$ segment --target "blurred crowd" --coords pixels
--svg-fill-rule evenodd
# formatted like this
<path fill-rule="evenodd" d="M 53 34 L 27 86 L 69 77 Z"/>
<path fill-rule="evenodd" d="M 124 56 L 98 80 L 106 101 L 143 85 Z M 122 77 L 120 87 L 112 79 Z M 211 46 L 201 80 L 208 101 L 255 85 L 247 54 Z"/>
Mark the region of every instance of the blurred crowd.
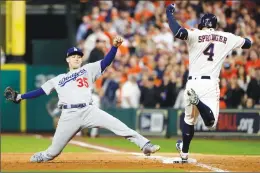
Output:
<path fill-rule="evenodd" d="M 260 7 L 257 1 L 181 1 L 146 1 L 131 0 L 127 1 L 96 1 L 91 3 L 91 7 L 86 10 L 82 18 L 82 22 L 78 28 L 76 36 L 78 46 L 84 50 L 84 63 L 94 62 L 103 58 L 110 48 L 113 37 L 117 35 L 122 35 L 125 39 L 123 45 L 119 49 L 113 64 L 106 70 L 103 76 L 96 83 L 95 93 L 100 97 L 101 106 L 104 108 L 110 107 L 133 108 L 145 107 L 154 108 L 166 108 L 170 107 L 179 108 L 184 108 L 183 97 L 183 93 L 188 75 L 188 50 L 185 42 L 174 38 L 172 33 L 168 25 L 165 10 L 166 6 L 174 2 L 177 8 L 175 15 L 180 25 L 186 28 L 197 28 L 200 17 L 207 12 L 215 14 L 218 18 L 218 30 L 230 32 L 249 39 L 253 42 L 253 46 L 248 50 L 239 49 L 232 52 L 226 59 L 220 75 L 220 86 L 221 90 L 220 103 L 220 108 L 259 108 L 260 102 L 260 61 L 259 57 L 260 43 L 260 34 L 259 17 Z"/>

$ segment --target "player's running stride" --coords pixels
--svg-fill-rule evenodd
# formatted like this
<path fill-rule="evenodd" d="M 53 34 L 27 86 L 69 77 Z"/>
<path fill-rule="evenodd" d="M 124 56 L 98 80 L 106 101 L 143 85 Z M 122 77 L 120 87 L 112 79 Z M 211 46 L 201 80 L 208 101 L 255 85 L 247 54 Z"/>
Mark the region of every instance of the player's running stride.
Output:
<path fill-rule="evenodd" d="M 174 17 L 175 6 L 173 3 L 167 7 L 166 12 L 170 29 L 171 29 L 174 34 L 175 38 L 185 40 L 188 46 L 189 56 L 189 75 L 184 94 L 185 104 L 185 113 L 184 124 L 182 128 L 182 135 L 183 141 L 177 140 L 176 147 L 179 152 L 183 162 L 188 162 L 189 146 L 194 134 L 194 124 L 196 124 L 200 113 L 205 125 L 209 128 L 215 128 L 218 120 L 219 110 L 219 76 L 222 64 L 229 53 L 234 49 L 238 48 L 247 49 L 251 47 L 251 42 L 249 39 L 240 37 L 228 32 L 216 31 L 217 25 L 217 17 L 212 14 L 205 14 L 201 19 L 197 29 L 187 29 L 183 28 L 179 25 Z"/>
<path fill-rule="evenodd" d="M 67 73 L 61 74 L 43 84 L 40 89 L 35 90 L 21 95 L 13 91 L 9 86 L 5 92 L 5 97 L 15 103 L 19 103 L 23 99 L 28 99 L 37 97 L 45 94 L 48 95 L 55 89 L 58 94 L 59 100 L 58 106 L 62 109 L 62 113 L 58 123 L 56 131 L 53 138 L 52 143 L 47 150 L 36 153 L 30 159 L 31 162 L 43 162 L 52 160 L 59 155 L 70 140 L 80 130 L 84 128 L 89 128 L 98 127 L 105 128 L 112 131 L 117 135 L 124 137 L 137 145 L 142 151 L 147 156 L 159 150 L 160 146 L 151 144 L 150 141 L 135 131 L 126 126 L 125 124 L 109 114 L 92 105 L 92 90 L 96 79 L 101 76 L 104 71 L 112 62 L 116 54 L 118 47 L 122 44 L 123 40 L 122 38 L 118 36 L 113 41 L 113 45 L 109 53 L 103 58 L 105 59 L 96 62 L 87 64 L 81 67 L 83 54 L 81 50 L 75 47 L 68 49 L 66 60 L 69 66 L 70 71 Z"/>

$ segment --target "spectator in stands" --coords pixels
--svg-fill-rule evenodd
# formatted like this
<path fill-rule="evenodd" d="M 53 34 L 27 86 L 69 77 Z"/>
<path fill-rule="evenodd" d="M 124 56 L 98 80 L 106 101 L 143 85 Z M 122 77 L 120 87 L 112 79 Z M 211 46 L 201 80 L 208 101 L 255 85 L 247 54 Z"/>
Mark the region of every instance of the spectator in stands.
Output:
<path fill-rule="evenodd" d="M 137 108 L 139 107 L 140 97 L 141 95 L 139 87 L 136 81 L 136 76 L 134 75 L 128 75 L 128 81 L 123 84 L 121 94 L 121 108 Z"/>
<path fill-rule="evenodd" d="M 249 109 L 253 109 L 254 107 L 254 100 L 251 98 L 247 98 L 246 103 L 246 107 L 245 108 Z"/>
<path fill-rule="evenodd" d="M 118 19 L 114 21 L 114 26 L 118 34 L 124 36 L 130 35 L 134 35 L 137 29 L 137 25 L 134 19 L 130 17 L 130 12 L 129 12 L 127 7 L 121 7 L 123 8 L 119 9 L 119 17 Z"/>
<path fill-rule="evenodd" d="M 253 99 L 254 103 L 259 104 L 260 96 L 260 68 L 256 69 L 252 68 L 250 70 L 250 77 L 251 77 L 250 81 L 248 85 L 247 91 L 247 95 L 248 97 Z"/>
<path fill-rule="evenodd" d="M 141 19 L 139 18 L 145 17 L 146 20 L 152 17 L 155 12 L 156 9 L 154 3 L 150 1 L 138 1 L 138 2 L 135 9 L 135 19 L 139 21 Z"/>
<path fill-rule="evenodd" d="M 166 75 L 164 75 L 162 85 L 157 88 L 157 92 L 159 92 L 158 94 L 160 98 L 160 107 L 163 108 L 168 108 L 173 107 L 174 104 L 176 99 L 176 92 L 175 94 L 176 88 L 176 84 L 171 82 L 170 77 Z"/>
<path fill-rule="evenodd" d="M 199 22 L 197 18 L 196 13 L 191 6 L 188 8 L 189 14 L 190 12 L 190 16 L 189 20 L 186 21 L 188 22 L 186 22 L 190 29 L 191 28 L 196 28 L 196 27 Z"/>
<path fill-rule="evenodd" d="M 106 41 L 98 38 L 96 41 L 96 45 L 94 49 L 91 51 L 88 59 L 88 63 L 92 63 L 103 59 L 105 54 L 105 50 L 106 52 L 105 47 L 106 49 L 105 45 Z"/>
<path fill-rule="evenodd" d="M 248 84 L 248 80 L 249 80 L 244 67 L 242 64 L 241 66 L 239 66 L 237 73 L 238 79 L 238 83 L 239 87 L 243 89 L 245 92 L 247 89 Z"/>
<path fill-rule="evenodd" d="M 175 91 L 178 95 L 174 108 L 183 108 L 182 94 L 188 75 L 187 71 L 188 63 L 188 50 L 186 44 L 174 38 L 168 27 L 164 7 L 171 3 L 170 1 L 140 1 L 130 0 L 128 1 L 93 1 L 92 11 L 85 20 L 88 26 L 84 45 L 85 59 L 88 59 L 91 50 L 94 49 L 96 40 L 102 34 L 106 43 L 106 48 L 109 48 L 111 39 L 115 34 L 119 34 L 125 37 L 125 42 L 119 49 L 114 62 L 110 68 L 116 72 L 116 82 L 120 81 L 120 89 L 117 90 L 122 92 L 122 87 L 127 80 L 129 75 L 137 74 L 137 82 L 141 90 L 141 95 L 146 95 L 154 90 L 153 88 L 165 88 L 164 79 L 164 75 L 169 75 L 170 81 L 175 87 Z M 178 6 L 178 12 L 176 12 L 176 19 L 184 26 L 188 28 L 197 27 L 197 20 L 203 13 L 210 12 L 216 14 L 220 21 L 218 29 L 237 34 L 241 36 L 250 38 L 253 43 L 252 47 L 249 51 L 237 50 L 228 55 L 221 70 L 220 99 L 220 107 L 225 108 L 229 107 L 236 108 L 239 104 L 244 106 L 252 104 L 250 99 L 253 99 L 254 107 L 260 106 L 259 100 L 257 96 L 257 79 L 251 77 L 250 68 L 260 68 L 259 52 L 260 44 L 260 35 L 259 16 L 256 2 L 250 1 L 176 1 L 176 6 Z M 155 103 L 146 103 L 150 106 L 154 107 L 163 104 L 160 100 L 164 94 L 155 96 L 153 95 Z M 100 89 L 105 84 L 106 78 L 97 80 Z M 251 96 L 244 96 L 248 101 L 243 99 L 243 91 Z M 148 81 L 149 76 L 153 78 L 153 83 Z M 105 74 L 110 72 L 109 70 L 104 72 Z M 144 102 L 144 97 L 141 98 L 142 102 Z"/>
<path fill-rule="evenodd" d="M 157 74 L 157 76 L 159 79 L 163 79 L 164 73 L 165 69 L 166 70 L 167 61 L 166 57 L 167 59 L 167 55 L 164 55 L 159 58 L 156 68 L 155 69 L 155 70 Z"/>
<path fill-rule="evenodd" d="M 106 74 L 104 74 L 104 78 L 102 88 L 103 93 L 101 101 L 101 104 L 102 108 L 107 108 L 116 107 L 116 90 L 117 90 L 119 86 L 118 81 L 116 81 L 115 76 L 116 78 L 114 70 L 108 69 Z"/>
<path fill-rule="evenodd" d="M 156 35 L 153 37 L 153 41 L 157 44 L 161 43 L 165 45 L 167 50 L 172 51 L 173 45 L 173 36 L 172 31 L 171 33 L 169 27 L 167 23 L 163 23 L 160 29 L 160 33 Z"/>
<path fill-rule="evenodd" d="M 260 68 L 260 59 L 258 55 L 256 50 L 252 49 L 251 51 L 250 49 L 249 58 L 249 59 L 246 64 L 246 68 L 247 72 L 249 72 L 248 70 L 251 68 L 249 67 Z"/>
<path fill-rule="evenodd" d="M 88 19 L 90 18 L 86 15 L 82 17 L 82 23 L 79 25 L 76 36 L 76 40 L 78 45 L 81 45 L 84 41 L 86 37 L 86 34 L 89 28 L 90 19 Z"/>
<path fill-rule="evenodd" d="M 184 109 L 185 107 L 184 96 L 183 98 L 185 88 L 182 87 L 178 93 L 175 103 L 173 108 L 176 109 Z"/>
<path fill-rule="evenodd" d="M 140 97 L 141 108 L 158 108 L 160 107 L 159 100 L 160 102 L 160 98 L 159 98 L 155 88 L 154 85 L 154 79 L 153 77 L 149 77 L 147 83 L 147 85 L 141 88 L 141 99 Z"/>
<path fill-rule="evenodd" d="M 221 109 L 225 109 L 227 107 L 226 104 L 225 99 L 226 93 L 228 88 L 227 87 L 228 83 L 227 85 L 227 80 L 224 78 L 223 77 L 220 81 L 220 106 L 219 104 L 220 108 Z"/>
<path fill-rule="evenodd" d="M 107 49 L 111 47 L 110 40 L 110 38 L 102 31 L 101 26 L 99 21 L 93 20 L 91 22 L 91 29 L 90 27 L 89 32 L 92 33 L 88 35 L 84 44 L 84 48 L 83 46 L 84 51 L 84 55 L 83 60 L 84 62 L 88 60 L 90 53 L 95 47 L 96 44 L 96 40 L 99 39 L 105 41 L 105 44 Z"/>
<path fill-rule="evenodd" d="M 224 61 L 223 67 L 221 73 L 221 77 L 228 79 L 231 79 L 231 77 L 237 74 L 237 70 L 233 67 L 232 68 L 232 64 L 228 61 L 226 61 L 225 63 Z"/>
<path fill-rule="evenodd" d="M 129 67 L 127 71 L 127 72 L 129 75 L 134 74 L 136 75 L 140 73 L 141 71 L 141 67 L 139 65 L 137 56 L 133 55 L 129 58 L 129 62 L 128 67 Z"/>
<path fill-rule="evenodd" d="M 227 90 L 225 98 L 226 104 L 228 109 L 229 108 L 240 108 L 238 107 L 242 105 L 242 100 L 244 96 L 244 92 L 245 93 L 242 88 L 240 88 L 238 84 L 237 75 L 232 75 L 231 78 L 230 85 Z"/>
<path fill-rule="evenodd" d="M 174 105 L 174 109 L 184 109 L 185 107 L 184 97 L 183 97 L 187 81 L 189 74 L 189 72 L 187 68 L 182 77 L 181 87 L 177 93 L 177 89 L 176 88 L 176 93 L 178 94 Z"/>

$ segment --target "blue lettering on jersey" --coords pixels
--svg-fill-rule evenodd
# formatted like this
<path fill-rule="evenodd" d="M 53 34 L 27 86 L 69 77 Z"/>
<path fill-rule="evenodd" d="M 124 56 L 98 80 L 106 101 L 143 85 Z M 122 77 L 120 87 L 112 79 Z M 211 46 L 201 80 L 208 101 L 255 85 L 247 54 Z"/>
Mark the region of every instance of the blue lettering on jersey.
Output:
<path fill-rule="evenodd" d="M 60 80 L 58 85 L 61 87 L 62 87 L 67 83 L 71 81 L 75 81 L 77 77 L 78 77 L 88 72 L 84 69 L 82 69 L 78 72 L 74 73 L 69 76 L 64 77 Z"/>
<path fill-rule="evenodd" d="M 212 35 L 203 35 L 198 37 L 198 41 L 199 43 L 202 42 L 208 41 L 206 42 L 212 41 L 216 41 L 221 42 L 225 44 L 226 44 L 227 40 L 228 40 L 227 37 L 221 36 L 214 34 L 210 34 Z"/>

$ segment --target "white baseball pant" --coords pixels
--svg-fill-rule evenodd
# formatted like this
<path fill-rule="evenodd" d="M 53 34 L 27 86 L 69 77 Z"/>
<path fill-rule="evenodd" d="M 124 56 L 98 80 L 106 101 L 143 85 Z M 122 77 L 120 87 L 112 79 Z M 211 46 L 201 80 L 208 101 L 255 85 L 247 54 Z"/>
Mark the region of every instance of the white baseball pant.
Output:
<path fill-rule="evenodd" d="M 51 146 L 46 150 L 46 154 L 51 157 L 57 157 L 62 151 L 66 145 L 75 134 L 80 130 L 84 128 L 91 128 L 98 127 L 107 129 L 118 135 L 126 138 L 137 145 L 141 150 L 149 140 L 144 137 L 135 131 L 126 126 L 125 124 L 116 118 L 100 109 L 97 106 L 89 105 L 83 108 L 63 109 L 52 142 Z"/>
<path fill-rule="evenodd" d="M 192 79 L 187 80 L 186 88 L 184 92 L 185 112 L 185 116 L 184 120 L 187 124 L 191 125 L 195 125 L 197 122 L 199 114 L 199 112 L 197 109 L 197 107 L 189 103 L 187 92 L 191 87 L 196 93 L 201 101 L 211 109 L 214 115 L 215 121 L 214 126 L 213 124 L 212 128 L 215 128 L 216 125 L 218 120 L 219 112 L 219 99 L 220 95 L 219 84 L 219 79 L 213 79 L 215 78 L 207 79 L 201 79 L 201 77 L 192 76 Z"/>

